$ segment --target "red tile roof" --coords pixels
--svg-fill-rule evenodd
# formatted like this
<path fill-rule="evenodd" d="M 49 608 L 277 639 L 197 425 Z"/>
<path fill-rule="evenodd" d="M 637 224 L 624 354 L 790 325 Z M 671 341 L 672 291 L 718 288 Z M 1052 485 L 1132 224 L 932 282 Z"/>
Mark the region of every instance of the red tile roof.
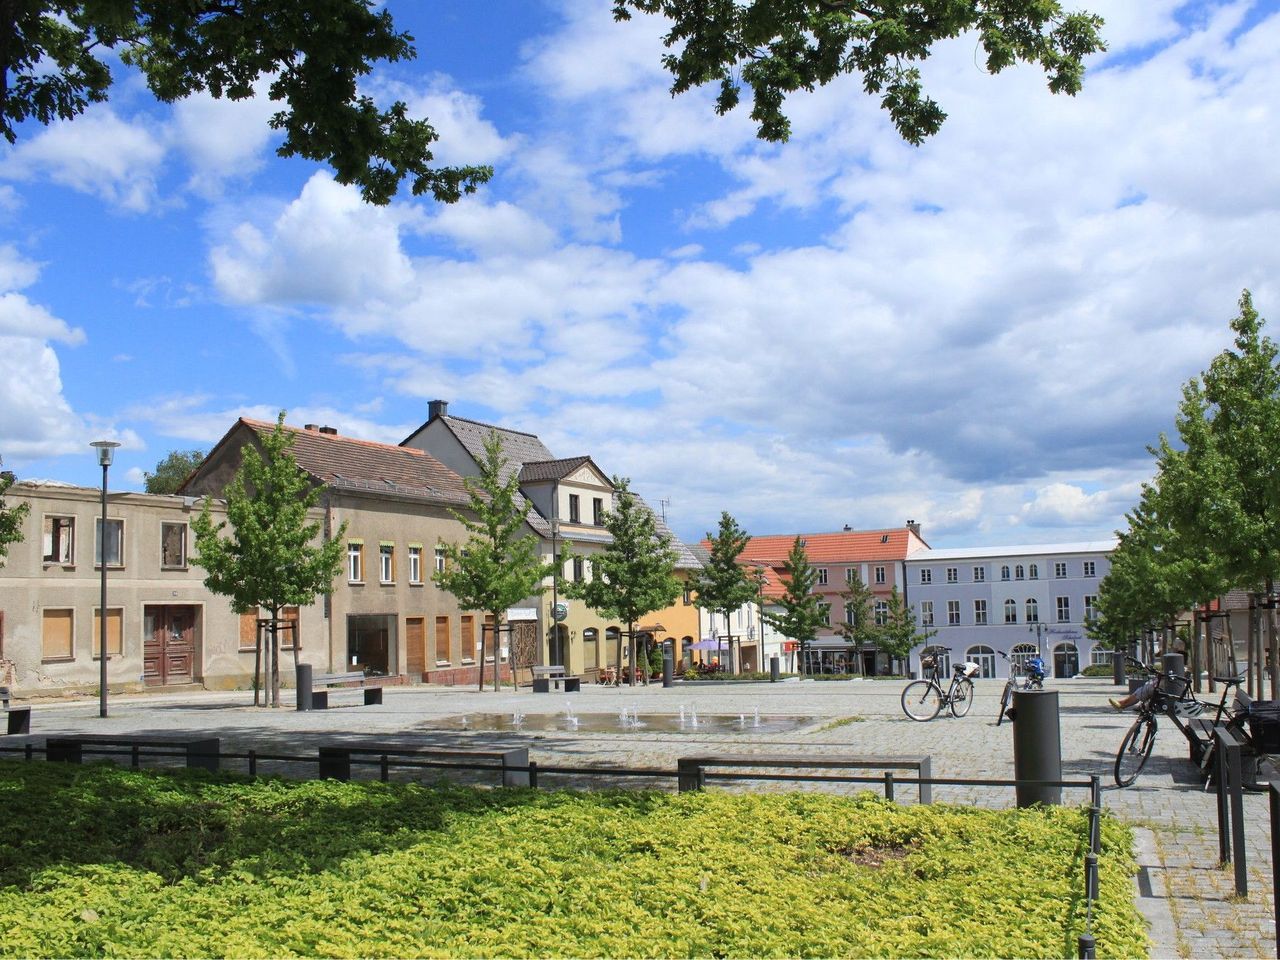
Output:
<path fill-rule="evenodd" d="M 918 550 L 927 548 L 927 544 L 905 527 L 885 530 L 800 534 L 810 563 L 817 565 L 901 560 Z M 780 565 L 785 561 L 795 541 L 796 534 L 753 536 L 740 556 L 740 560 Z M 709 541 L 704 540 L 703 545 L 709 548 Z"/>

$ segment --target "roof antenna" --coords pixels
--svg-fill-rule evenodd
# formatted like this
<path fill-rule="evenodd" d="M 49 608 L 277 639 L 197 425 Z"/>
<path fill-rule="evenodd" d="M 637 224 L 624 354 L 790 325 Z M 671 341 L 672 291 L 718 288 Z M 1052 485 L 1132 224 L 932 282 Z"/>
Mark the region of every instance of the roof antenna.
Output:
<path fill-rule="evenodd" d="M 662 519 L 665 524 L 667 517 L 666 510 L 667 506 L 672 502 L 667 498 L 661 498 L 659 501 Z"/>

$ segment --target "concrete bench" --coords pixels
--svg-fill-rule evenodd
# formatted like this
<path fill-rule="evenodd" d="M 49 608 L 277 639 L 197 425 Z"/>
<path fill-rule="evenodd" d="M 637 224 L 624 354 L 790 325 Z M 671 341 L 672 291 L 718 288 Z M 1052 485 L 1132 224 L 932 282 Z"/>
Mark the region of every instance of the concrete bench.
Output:
<path fill-rule="evenodd" d="M 0 703 L 7 715 L 7 724 L 6 735 L 28 734 L 30 730 L 30 719 L 31 711 L 29 707 L 11 707 L 11 690 L 6 686 L 0 686 Z"/>
<path fill-rule="evenodd" d="M 320 746 L 318 753 L 319 776 L 323 779 L 351 780 L 353 760 L 366 765 L 377 762 L 384 780 L 391 766 L 430 769 L 483 770 L 497 772 L 504 787 L 526 787 L 530 785 L 528 748 L 517 748 L 495 751 L 470 751 L 417 748 L 400 744 L 356 743 Z"/>
<path fill-rule="evenodd" d="M 77 735 L 47 738 L 45 746 L 46 761 L 55 762 L 82 763 L 84 753 L 100 752 L 104 754 L 121 752 L 113 749 L 96 750 L 92 748 L 129 748 L 131 766 L 138 767 L 141 754 L 148 750 L 184 756 L 186 767 L 218 772 L 220 763 L 220 738 L 150 737 L 117 737 L 105 735 Z"/>
<path fill-rule="evenodd" d="M 553 686 L 558 690 L 562 689 L 566 692 L 580 692 L 581 676 L 567 674 L 564 667 L 559 665 L 532 666 L 533 680 L 533 692 L 550 692 Z"/>
<path fill-rule="evenodd" d="M 311 665 L 302 664 L 297 667 L 297 707 L 299 711 L 329 709 L 329 688 L 345 688 L 358 687 L 362 689 L 364 705 L 379 705 L 383 703 L 382 677 L 370 677 L 361 671 L 327 674 L 312 674 Z"/>

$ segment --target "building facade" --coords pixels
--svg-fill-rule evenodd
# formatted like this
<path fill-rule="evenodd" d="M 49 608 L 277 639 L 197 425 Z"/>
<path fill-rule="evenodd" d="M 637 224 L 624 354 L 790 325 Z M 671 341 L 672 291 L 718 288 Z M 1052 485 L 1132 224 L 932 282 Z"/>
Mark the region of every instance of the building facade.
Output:
<path fill-rule="evenodd" d="M 919 655 L 925 648 L 949 648 L 949 653 L 941 651 L 947 671 L 950 663 L 968 659 L 978 664 L 984 677 L 1008 677 L 1008 663 L 1001 655 L 1021 660 L 1037 654 L 1044 659 L 1050 677 L 1071 677 L 1091 663 L 1110 663 L 1110 652 L 1093 644 L 1086 634 L 1085 623 L 1094 616 L 1101 582 L 1110 568 L 1110 556 L 1117 543 L 1113 540 L 1097 542 L 930 550 L 914 554 L 904 563 L 904 592 L 920 630 L 937 633 L 911 656 L 911 669 L 919 671 Z"/>

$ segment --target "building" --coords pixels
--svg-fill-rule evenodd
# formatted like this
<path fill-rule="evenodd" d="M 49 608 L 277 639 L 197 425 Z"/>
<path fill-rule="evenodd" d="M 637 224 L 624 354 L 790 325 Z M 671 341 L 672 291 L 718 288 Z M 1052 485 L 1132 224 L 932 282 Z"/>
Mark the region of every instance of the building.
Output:
<path fill-rule="evenodd" d="M 235 616 L 226 598 L 211 594 L 203 584 L 204 572 L 189 561 L 192 548 L 191 518 L 204 507 L 201 498 L 124 492 L 108 494 L 105 548 L 108 578 L 106 613 L 109 690 L 128 691 L 196 683 L 215 690 L 250 686 L 256 652 L 256 616 Z M 0 657 L 18 695 L 95 690 L 100 682 L 100 593 L 103 547 L 101 490 L 45 481 L 16 483 L 7 493 L 10 505 L 24 502 L 30 506 L 23 525 L 23 540 L 10 546 L 8 560 L 0 571 Z M 324 665 L 326 645 L 322 603 L 285 612 L 298 626 L 301 661 Z M 222 504 L 211 504 L 214 521 L 224 518 Z M 290 637 L 284 656 L 293 659 L 293 644 Z"/>
<path fill-rule="evenodd" d="M 1101 581 L 1109 570 L 1115 540 L 1097 542 L 930 550 L 914 554 L 905 563 L 905 595 L 921 630 L 937 631 L 927 647 L 950 648 L 950 653 L 942 652 L 944 669 L 961 659 L 977 662 L 984 677 L 1007 677 L 1009 667 L 1000 654 L 1020 660 L 1038 654 L 1043 657 L 1051 677 L 1070 677 L 1090 663 L 1110 663 L 1110 652 L 1093 644 L 1086 635 L 1085 623 L 1094 616 Z M 919 650 L 912 654 L 912 667 L 918 670 Z"/>

